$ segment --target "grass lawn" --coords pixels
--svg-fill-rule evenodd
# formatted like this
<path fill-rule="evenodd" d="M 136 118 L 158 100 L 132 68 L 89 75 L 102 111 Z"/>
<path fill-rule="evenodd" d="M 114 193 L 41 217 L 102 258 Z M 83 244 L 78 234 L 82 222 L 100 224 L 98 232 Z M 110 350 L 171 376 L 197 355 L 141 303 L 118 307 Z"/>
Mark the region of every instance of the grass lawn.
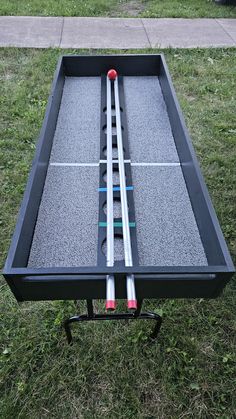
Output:
<path fill-rule="evenodd" d="M 67 345 L 61 323 L 63 319 L 75 313 L 74 303 L 70 302 L 37 302 L 17 304 L 1 276 L 0 283 L 0 418 L 35 418 L 84 418 L 170 419 L 177 418 L 209 418 L 232 419 L 236 417 L 236 400 L 234 392 L 236 384 L 236 327 L 235 282 L 231 281 L 220 298 L 213 300 L 164 300 L 146 301 L 145 307 L 156 311 L 163 315 L 164 321 L 157 344 L 150 344 L 145 340 L 151 324 L 142 322 L 94 324 L 81 325 L 73 330 L 78 340 L 71 347 Z M 235 83 L 236 49 L 179 50 L 164 51 L 204 175 L 224 233 L 232 253 L 236 256 L 235 221 L 235 168 L 236 164 L 235 141 L 236 128 L 235 111 L 236 106 Z M 0 49 L 0 78 L 2 93 L 0 100 L 0 124 L 1 128 L 0 151 L 1 172 L 0 227 L 1 265 L 3 265 L 10 241 L 35 148 L 35 141 L 41 125 L 57 59 L 63 51 L 49 50 L 12 49 Z M 97 302 L 96 308 L 103 310 L 104 302 Z"/>
<path fill-rule="evenodd" d="M 196 18 L 203 17 L 207 18 L 222 17 L 236 17 L 236 7 L 230 6 L 221 6 L 217 5 L 211 0 L 164 0 L 166 1 L 158 0 L 151 0 L 143 3 L 146 5 L 143 14 L 144 17 L 171 17 Z"/>
<path fill-rule="evenodd" d="M 54 16 L 122 16 L 129 17 L 133 16 L 156 17 L 183 17 L 187 18 L 202 17 L 236 17 L 236 7 L 228 6 L 218 6 L 211 0 L 133 0 L 127 1 L 121 0 L 117 1 L 113 0 L 88 0 L 84 1 L 72 0 L 33 0 L 29 1 L 23 0 L 12 1 L 6 0 L 1 0 L 0 9 L 0 15 L 31 15 Z"/>

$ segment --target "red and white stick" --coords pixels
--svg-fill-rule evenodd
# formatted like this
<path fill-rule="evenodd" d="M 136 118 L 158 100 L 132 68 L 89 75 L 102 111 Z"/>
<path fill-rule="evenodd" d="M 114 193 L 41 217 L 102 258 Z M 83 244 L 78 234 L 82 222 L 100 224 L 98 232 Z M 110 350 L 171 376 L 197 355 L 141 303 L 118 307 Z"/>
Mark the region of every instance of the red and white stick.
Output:
<path fill-rule="evenodd" d="M 107 84 L 106 82 L 107 90 L 107 266 L 111 267 L 114 266 L 114 227 L 113 204 L 113 172 L 112 149 L 112 125 L 111 102 L 111 85 L 114 75 L 112 74 L 112 70 L 110 70 L 107 75 Z M 106 275 L 106 310 L 112 311 L 115 310 L 115 283 L 114 274 Z"/>
<path fill-rule="evenodd" d="M 121 204 L 122 212 L 122 225 L 124 246 L 125 266 L 133 266 L 131 240 L 129 222 L 129 216 L 127 199 L 126 182 L 124 157 L 121 122 L 120 109 L 119 94 L 118 77 L 116 77 L 114 81 L 115 104 L 116 120 L 117 137 L 118 157 L 119 168 L 120 186 Z M 127 300 L 128 309 L 135 310 L 137 309 L 137 304 L 135 288 L 135 282 L 133 273 L 126 276 Z"/>

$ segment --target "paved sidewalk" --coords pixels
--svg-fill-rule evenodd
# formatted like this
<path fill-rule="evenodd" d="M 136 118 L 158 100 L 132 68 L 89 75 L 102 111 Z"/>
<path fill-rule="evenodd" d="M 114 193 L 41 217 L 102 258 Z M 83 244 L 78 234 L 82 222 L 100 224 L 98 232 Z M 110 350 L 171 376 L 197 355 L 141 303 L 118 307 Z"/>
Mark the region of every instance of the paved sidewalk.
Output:
<path fill-rule="evenodd" d="M 55 47 L 66 48 L 116 48 L 121 49 L 178 47 L 181 48 L 204 47 L 229 47 L 236 46 L 236 19 L 196 19 L 164 18 L 160 19 L 122 18 L 43 17 L 34 17 L 28 16 L 22 17 L 16 16 L 0 16 L 0 46 L 30 47 L 41 48 Z"/>

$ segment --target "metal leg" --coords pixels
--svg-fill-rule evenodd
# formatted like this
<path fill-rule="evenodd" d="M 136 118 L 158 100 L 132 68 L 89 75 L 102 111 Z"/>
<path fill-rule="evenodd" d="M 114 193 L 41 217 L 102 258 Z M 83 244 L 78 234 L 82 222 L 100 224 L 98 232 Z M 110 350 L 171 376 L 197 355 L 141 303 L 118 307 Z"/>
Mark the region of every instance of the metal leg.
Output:
<path fill-rule="evenodd" d="M 84 314 L 71 317 L 64 322 L 64 327 L 68 343 L 71 344 L 72 342 L 71 326 L 70 328 L 71 323 L 87 321 L 112 320 L 136 320 L 134 319 L 155 320 L 156 324 L 150 336 L 152 340 L 156 339 L 160 329 L 162 322 L 162 318 L 158 314 L 151 312 L 147 312 L 141 313 L 142 304 L 143 300 L 138 300 L 137 310 L 133 313 L 130 312 L 126 313 L 114 313 L 94 314 L 93 308 L 93 304 L 92 300 L 87 300 L 87 306 L 88 314 Z"/>
<path fill-rule="evenodd" d="M 87 300 L 87 305 L 88 317 L 92 318 L 94 316 L 93 307 L 93 301 L 91 300 Z"/>
<path fill-rule="evenodd" d="M 139 317 L 141 312 L 143 300 L 138 300 L 137 303 L 137 308 L 135 312 L 134 311 L 134 315 L 135 317 Z"/>
<path fill-rule="evenodd" d="M 68 343 L 69 344 L 71 344 L 72 340 L 72 336 L 70 327 L 71 319 L 70 317 L 69 319 L 67 319 L 64 323 L 64 327 Z"/>
<path fill-rule="evenodd" d="M 156 324 L 150 336 L 150 339 L 155 340 L 157 337 L 161 327 L 162 323 L 162 317 L 155 313 L 151 313 L 156 315 L 155 316 Z"/>

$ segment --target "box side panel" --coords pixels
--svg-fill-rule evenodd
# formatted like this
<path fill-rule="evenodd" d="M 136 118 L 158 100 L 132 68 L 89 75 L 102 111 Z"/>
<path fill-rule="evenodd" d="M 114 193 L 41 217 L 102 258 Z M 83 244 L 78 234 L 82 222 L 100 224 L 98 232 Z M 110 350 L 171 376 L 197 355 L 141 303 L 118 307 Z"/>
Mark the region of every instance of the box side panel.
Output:
<path fill-rule="evenodd" d="M 39 206 L 44 185 L 53 138 L 57 119 L 64 82 L 64 72 L 62 64 L 60 59 L 55 75 L 54 80 L 45 115 L 43 124 L 38 141 L 35 155 L 22 202 L 18 217 L 18 219 L 10 248 L 4 270 L 7 270 L 11 267 L 23 267 L 27 265 L 28 258 L 36 220 Z"/>
<path fill-rule="evenodd" d="M 92 276 L 88 278 L 81 276 L 74 277 L 68 276 L 68 277 L 59 275 L 51 277 L 39 277 L 11 278 L 7 280 L 14 287 L 17 281 L 17 289 L 20 290 L 20 299 L 18 298 L 19 294 L 12 289 L 18 301 L 23 301 L 54 300 L 61 299 L 65 300 L 82 299 L 104 299 L 106 294 L 106 282 L 104 276 Z M 136 276 L 136 286 L 137 298 L 141 299 L 146 298 L 150 299 L 157 298 L 214 298 L 218 296 L 230 278 L 230 274 L 221 274 L 217 275 L 207 275 L 203 276 L 195 275 L 188 275 L 184 276 L 178 275 L 166 276 Z M 117 299 L 122 299 L 126 298 L 126 277 L 122 275 L 116 278 L 116 295 Z"/>
<path fill-rule="evenodd" d="M 76 56 L 64 56 L 63 61 L 66 76 L 101 76 L 102 73 L 106 73 L 110 68 L 115 68 L 120 75 L 133 76 L 144 75 L 149 76 L 158 75 L 160 62 L 160 54 L 155 54 L 151 55 L 118 55 Z"/>
<path fill-rule="evenodd" d="M 233 265 L 222 233 L 213 207 L 203 178 L 197 160 L 191 141 L 189 137 L 182 113 L 180 109 L 174 89 L 164 58 L 162 57 L 160 68 L 160 73 L 159 78 L 163 94 L 166 104 L 176 146 L 179 156 L 185 181 L 196 220 L 203 245 L 205 250 L 209 265 L 227 265 L 229 269 L 233 269 Z"/>

